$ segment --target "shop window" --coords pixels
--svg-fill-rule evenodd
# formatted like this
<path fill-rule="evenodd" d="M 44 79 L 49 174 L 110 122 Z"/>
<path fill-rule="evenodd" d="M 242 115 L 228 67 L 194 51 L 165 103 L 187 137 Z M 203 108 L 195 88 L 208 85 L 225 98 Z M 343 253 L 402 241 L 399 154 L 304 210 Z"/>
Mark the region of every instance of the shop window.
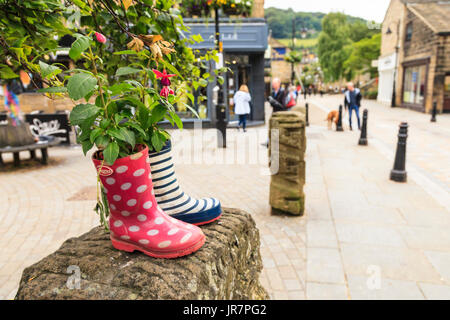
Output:
<path fill-rule="evenodd" d="M 405 41 L 411 41 L 412 38 L 413 28 L 412 22 L 411 22 L 407 24 L 406 28 Z"/>
<path fill-rule="evenodd" d="M 420 105 L 424 105 L 424 101 L 426 85 L 426 81 L 427 65 L 421 65 L 417 66 L 408 67 L 405 69 L 404 80 L 403 99 L 404 103 Z"/>

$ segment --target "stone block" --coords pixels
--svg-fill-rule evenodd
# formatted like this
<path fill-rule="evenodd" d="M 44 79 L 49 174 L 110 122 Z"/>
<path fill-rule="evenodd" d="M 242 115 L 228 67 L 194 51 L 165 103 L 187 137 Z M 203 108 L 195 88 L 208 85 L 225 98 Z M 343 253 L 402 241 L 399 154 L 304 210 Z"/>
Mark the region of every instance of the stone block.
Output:
<path fill-rule="evenodd" d="M 17 300 L 42 299 L 183 299 L 267 299 L 268 295 L 259 282 L 259 277 L 262 267 L 259 232 L 251 215 L 240 210 L 224 208 L 223 216 L 218 222 L 202 227 L 207 239 L 205 245 L 196 253 L 176 259 L 155 259 L 138 252 L 130 253 L 116 250 L 111 245 L 108 234 L 100 226 L 79 237 L 68 239 L 57 251 L 24 270 L 16 298 Z M 76 282 L 77 272 L 81 281 Z"/>
<path fill-rule="evenodd" d="M 292 111 L 286 111 L 284 112 L 277 112 L 272 115 L 269 125 L 269 130 L 278 130 L 278 146 L 272 145 L 275 143 L 270 136 L 270 144 L 269 151 L 270 165 L 274 172 L 271 178 L 270 193 L 270 204 L 275 213 L 279 211 L 296 215 L 303 215 L 304 211 L 305 201 L 304 188 L 306 171 L 305 156 L 306 146 L 305 123 L 305 117 L 303 113 Z"/>

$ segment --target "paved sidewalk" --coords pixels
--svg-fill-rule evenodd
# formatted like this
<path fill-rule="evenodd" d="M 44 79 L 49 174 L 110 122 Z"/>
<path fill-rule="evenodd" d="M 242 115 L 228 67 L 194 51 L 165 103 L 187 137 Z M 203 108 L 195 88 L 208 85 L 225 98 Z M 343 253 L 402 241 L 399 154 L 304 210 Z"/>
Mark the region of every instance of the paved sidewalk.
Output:
<path fill-rule="evenodd" d="M 358 146 L 359 131 L 330 132 L 316 121 L 325 118 L 328 105 L 338 105 L 342 99 L 338 98 L 310 99 L 313 121 L 308 131 L 308 177 L 315 180 L 307 180 L 308 190 L 314 188 L 314 193 L 307 193 L 308 214 L 307 219 L 307 272 L 306 295 L 311 299 L 450 299 L 450 235 L 448 231 L 450 224 L 450 210 L 443 205 L 450 200 L 449 189 L 445 187 L 446 177 L 440 175 L 442 168 L 449 171 L 447 158 L 450 138 L 447 124 L 450 118 L 446 116 L 441 117 L 439 124 L 428 130 L 428 115 L 414 113 L 407 110 L 392 110 L 376 103 L 365 103 L 369 110 L 369 147 Z M 408 120 L 411 126 L 411 138 L 408 142 L 408 170 L 415 170 L 406 184 L 391 182 L 388 178 L 393 164 L 396 142 L 397 119 Z M 437 136 L 434 149 L 427 144 L 433 135 Z M 436 149 L 436 145 L 444 145 L 446 140 L 447 150 Z M 425 155 L 429 160 L 424 167 L 420 161 Z M 428 187 L 440 192 L 431 196 Z M 422 155 L 417 154 L 415 150 L 422 150 Z M 420 132 L 414 132 L 415 128 L 420 128 Z"/>

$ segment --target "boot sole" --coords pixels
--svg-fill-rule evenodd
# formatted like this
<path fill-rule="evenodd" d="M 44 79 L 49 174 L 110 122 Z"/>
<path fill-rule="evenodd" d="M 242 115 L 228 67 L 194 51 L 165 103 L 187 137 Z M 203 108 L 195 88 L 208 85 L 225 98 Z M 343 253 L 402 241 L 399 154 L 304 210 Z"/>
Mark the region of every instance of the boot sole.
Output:
<path fill-rule="evenodd" d="M 200 226 L 208 224 L 213 222 L 221 218 L 222 214 L 220 214 L 220 215 L 213 219 L 205 222 L 193 223 L 193 225 Z"/>
<path fill-rule="evenodd" d="M 195 213 L 172 214 L 170 216 L 178 220 L 191 224 L 198 226 L 207 224 L 213 222 L 217 220 L 221 217 L 222 213 L 221 205 L 219 204 L 214 207 L 207 210 Z"/>
<path fill-rule="evenodd" d="M 111 241 L 114 248 L 121 251 L 130 252 L 138 251 L 143 253 L 148 256 L 155 258 L 160 258 L 171 259 L 180 257 L 188 255 L 195 252 L 201 248 L 204 244 L 206 239 L 204 235 L 201 240 L 192 246 L 183 250 L 181 250 L 170 252 L 165 252 L 151 251 L 138 245 L 122 241 L 111 237 Z"/>

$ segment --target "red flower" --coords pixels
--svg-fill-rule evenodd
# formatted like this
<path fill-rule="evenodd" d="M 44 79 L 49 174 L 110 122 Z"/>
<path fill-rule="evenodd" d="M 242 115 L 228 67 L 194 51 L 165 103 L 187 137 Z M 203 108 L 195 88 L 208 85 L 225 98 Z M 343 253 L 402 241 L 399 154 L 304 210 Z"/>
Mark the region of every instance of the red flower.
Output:
<path fill-rule="evenodd" d="M 95 37 L 98 42 L 102 43 L 106 43 L 107 39 L 106 38 L 103 34 L 96 32 L 95 33 Z"/>
<path fill-rule="evenodd" d="M 169 78 L 172 77 L 177 76 L 174 74 L 167 74 L 165 68 L 162 73 L 159 71 L 155 69 L 152 70 L 156 76 L 157 79 L 161 79 L 161 84 L 164 86 L 170 86 L 171 83 Z"/>
<path fill-rule="evenodd" d="M 160 96 L 167 98 L 169 95 L 173 95 L 174 93 L 174 91 L 170 88 L 168 86 L 164 86 L 161 91 L 160 94 Z"/>

